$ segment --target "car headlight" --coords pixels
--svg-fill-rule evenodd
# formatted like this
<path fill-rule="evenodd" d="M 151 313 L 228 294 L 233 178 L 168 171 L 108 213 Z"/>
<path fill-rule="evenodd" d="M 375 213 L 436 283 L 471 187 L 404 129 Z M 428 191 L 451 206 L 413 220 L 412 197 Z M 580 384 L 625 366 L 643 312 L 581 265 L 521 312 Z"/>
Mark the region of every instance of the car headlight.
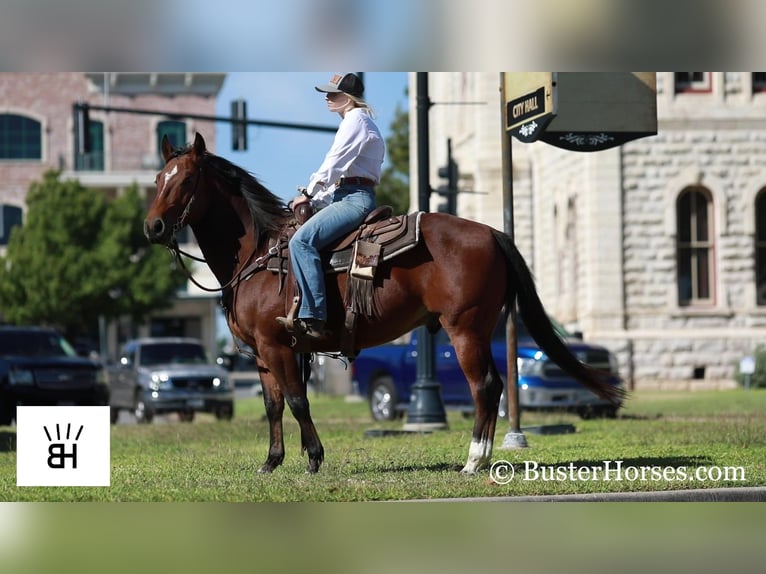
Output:
<path fill-rule="evenodd" d="M 167 390 L 172 388 L 172 383 L 167 373 L 153 373 L 151 377 L 151 381 L 149 385 L 149 388 L 154 391 L 163 390 Z"/>
<path fill-rule="evenodd" d="M 227 376 L 217 376 L 212 379 L 213 390 L 228 390 L 230 387 L 230 382 Z"/>
<path fill-rule="evenodd" d="M 34 385 L 34 375 L 32 371 L 28 369 L 21 369 L 18 368 L 10 370 L 8 379 L 10 385 Z"/>
<path fill-rule="evenodd" d="M 539 374 L 541 367 L 543 362 L 534 358 L 521 358 L 520 356 L 517 360 L 517 367 L 519 376 L 531 376 Z"/>

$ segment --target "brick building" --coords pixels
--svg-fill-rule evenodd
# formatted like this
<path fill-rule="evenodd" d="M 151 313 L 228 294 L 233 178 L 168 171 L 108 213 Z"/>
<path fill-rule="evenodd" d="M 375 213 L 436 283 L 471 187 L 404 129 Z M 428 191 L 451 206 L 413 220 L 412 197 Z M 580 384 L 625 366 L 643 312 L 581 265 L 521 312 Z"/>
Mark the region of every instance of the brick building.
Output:
<path fill-rule="evenodd" d="M 741 72 L 657 73 L 658 134 L 610 150 L 588 153 L 569 152 L 541 142 L 526 144 L 513 141 L 515 239 L 535 273 L 541 297 L 550 313 L 569 327 L 583 332 L 585 339 L 607 345 L 620 356 L 622 374 L 636 387 L 710 388 L 731 386 L 739 359 L 766 343 L 766 96 L 766 74 Z M 430 73 L 429 94 L 435 104 L 430 113 L 432 184 L 438 181 L 436 169 L 446 162 L 446 139 L 451 138 L 454 157 L 460 168 L 460 189 L 481 193 L 458 195 L 457 214 L 503 228 L 499 73 Z M 412 77 L 411 118 L 415 120 L 415 81 Z M 439 102 L 471 104 L 439 106 Z M 417 204 L 414 186 L 412 206 Z"/>
<path fill-rule="evenodd" d="M 11 226 L 23 223 L 26 193 L 31 181 L 40 180 L 43 173 L 50 169 L 60 169 L 63 179 L 78 179 L 84 186 L 100 190 L 113 198 L 135 183 L 149 204 L 156 190 L 153 180 L 161 164 L 159 143 L 166 134 L 176 146 L 190 141 L 196 130 L 204 133 L 209 148 L 215 150 L 215 130 L 212 122 L 187 119 L 181 121 L 161 115 L 144 115 L 90 110 L 91 152 L 79 154 L 72 104 L 83 102 L 94 106 L 151 110 L 209 116 L 215 115 L 216 98 L 226 74 L 211 73 L 0 73 L 0 250 L 4 250 Z M 122 339 L 139 334 L 180 334 L 199 337 L 205 341 L 211 352 L 215 349 L 215 321 L 216 299 L 190 285 L 180 294 L 173 308 L 158 314 L 146 325 L 119 324 L 110 326 L 108 349 L 112 355 Z M 215 280 L 206 266 L 195 266 L 202 284 L 215 285 Z M 194 251 L 193 238 L 189 233 L 181 239 L 187 241 L 185 249 Z"/>

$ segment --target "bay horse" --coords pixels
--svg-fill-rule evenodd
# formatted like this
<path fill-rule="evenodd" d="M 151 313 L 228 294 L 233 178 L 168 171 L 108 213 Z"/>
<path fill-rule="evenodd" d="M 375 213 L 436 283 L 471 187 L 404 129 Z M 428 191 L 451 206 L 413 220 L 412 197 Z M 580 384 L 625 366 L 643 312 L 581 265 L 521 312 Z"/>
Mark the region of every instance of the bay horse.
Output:
<path fill-rule="evenodd" d="M 467 461 L 461 472 L 472 475 L 490 464 L 503 381 L 493 361 L 490 344 L 492 332 L 501 313 L 517 303 L 520 314 L 536 342 L 550 358 L 596 394 L 618 405 L 622 391 L 607 382 L 605 374 L 578 361 L 554 331 L 537 293 L 530 270 L 509 236 L 484 224 L 441 213 L 423 213 L 420 219 L 420 240 L 415 247 L 378 267 L 379 282 L 374 289 L 376 316 L 359 316 L 355 340 L 359 349 L 386 343 L 425 323 L 433 332 L 440 327 L 447 331 L 475 403 L 475 417 Z M 188 225 L 193 231 L 204 259 L 221 285 L 228 324 L 232 334 L 253 348 L 260 375 L 270 438 L 267 458 L 258 472 L 271 473 L 282 463 L 285 455 L 282 421 L 285 401 L 300 426 L 302 452 L 308 452 L 308 474 L 319 471 L 325 452 L 311 416 L 306 386 L 301 374 L 300 358 L 291 344 L 291 336 L 275 319 L 286 311 L 279 275 L 258 264 L 268 257 L 269 242 L 295 221 L 292 211 L 249 172 L 208 151 L 204 139 L 198 132 L 192 144 L 176 150 L 165 137 L 160 145 L 165 165 L 156 177 L 157 193 L 144 221 L 144 233 L 150 242 L 173 247 L 175 232 Z M 342 273 L 327 276 L 328 329 L 334 334 L 326 340 L 309 344 L 308 352 L 337 352 L 340 347 L 339 335 L 344 321 L 343 295 L 348 277 Z"/>

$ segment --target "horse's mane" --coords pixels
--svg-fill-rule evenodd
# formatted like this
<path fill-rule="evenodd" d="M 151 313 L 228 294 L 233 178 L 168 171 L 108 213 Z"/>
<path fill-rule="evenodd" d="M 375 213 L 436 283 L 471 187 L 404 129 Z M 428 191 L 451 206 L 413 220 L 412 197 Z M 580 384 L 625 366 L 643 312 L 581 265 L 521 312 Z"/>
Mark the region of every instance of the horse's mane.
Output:
<path fill-rule="evenodd" d="M 223 178 L 226 186 L 230 192 L 241 195 L 245 199 L 249 209 L 259 244 L 265 239 L 282 230 L 287 220 L 292 214 L 283 201 L 259 182 L 254 175 L 224 158 L 206 151 L 203 157 L 203 163 L 212 169 Z M 192 146 L 191 145 L 176 151 L 174 155 L 182 155 L 189 152 Z"/>

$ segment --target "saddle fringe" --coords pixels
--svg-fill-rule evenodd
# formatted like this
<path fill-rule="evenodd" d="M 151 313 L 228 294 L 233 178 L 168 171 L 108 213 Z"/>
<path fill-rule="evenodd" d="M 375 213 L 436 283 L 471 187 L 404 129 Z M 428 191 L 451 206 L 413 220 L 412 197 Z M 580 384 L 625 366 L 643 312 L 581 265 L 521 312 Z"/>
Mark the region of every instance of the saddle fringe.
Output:
<path fill-rule="evenodd" d="M 345 307 L 354 311 L 368 318 L 373 319 L 377 318 L 378 309 L 377 302 L 376 291 L 373 279 L 363 279 L 355 277 L 349 273 L 348 278 L 345 301 Z"/>

